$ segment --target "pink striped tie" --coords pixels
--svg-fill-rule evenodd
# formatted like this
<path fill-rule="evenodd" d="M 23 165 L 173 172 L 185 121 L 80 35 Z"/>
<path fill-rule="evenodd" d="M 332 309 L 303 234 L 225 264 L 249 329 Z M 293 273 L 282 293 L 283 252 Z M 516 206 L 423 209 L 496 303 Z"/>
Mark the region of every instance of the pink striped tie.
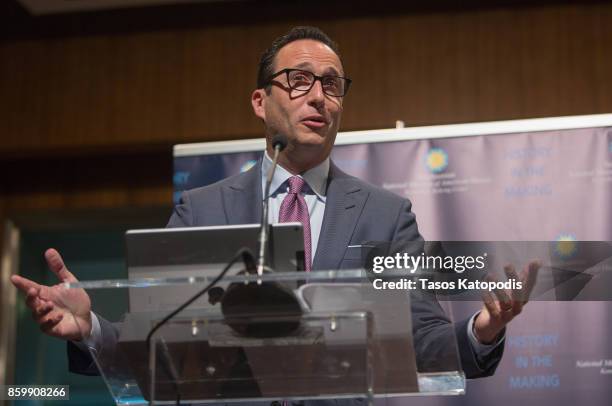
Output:
<path fill-rule="evenodd" d="M 288 193 L 281 204 L 279 216 L 279 222 L 301 222 L 303 226 L 304 236 L 305 271 L 308 272 L 311 270 L 311 236 L 309 214 L 307 205 L 305 200 L 301 193 L 306 181 L 297 176 L 294 176 L 288 179 L 289 189 Z"/>

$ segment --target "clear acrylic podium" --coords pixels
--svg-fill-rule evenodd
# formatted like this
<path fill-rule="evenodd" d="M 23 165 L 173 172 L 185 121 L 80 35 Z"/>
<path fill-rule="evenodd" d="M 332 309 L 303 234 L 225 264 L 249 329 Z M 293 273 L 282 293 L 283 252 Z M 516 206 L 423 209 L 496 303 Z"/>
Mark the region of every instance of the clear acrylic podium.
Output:
<path fill-rule="evenodd" d="M 376 397 L 399 396 L 457 395 L 465 393 L 465 378 L 460 366 L 456 339 L 447 341 L 442 356 L 424 366 L 413 341 L 410 295 L 406 290 L 375 290 L 363 269 L 264 274 L 261 278 L 254 275 L 227 276 L 219 286 L 227 288 L 230 283 L 276 282 L 294 289 L 302 310 L 301 316 L 278 314 L 264 316 L 252 313 L 228 323 L 218 304 L 209 304 L 209 297 L 205 295 L 156 331 L 147 346 L 146 337 L 156 323 L 211 281 L 209 277 L 185 277 L 168 279 L 106 280 L 67 284 L 66 289 L 85 289 L 92 300 L 92 306 L 97 315 L 113 324 L 113 333 L 103 335 L 108 341 L 102 350 L 90 352 L 117 405 L 192 404 L 294 400 L 352 398 L 365 398 L 371 402 Z M 282 334 L 244 335 L 237 332 L 236 324 L 245 323 L 255 330 L 264 323 L 268 331 L 281 331 L 290 323 L 296 324 L 292 330 Z M 142 299 L 143 292 L 151 303 L 148 310 L 130 311 L 130 304 Z M 65 305 L 71 309 L 70 297 L 68 293 Z"/>

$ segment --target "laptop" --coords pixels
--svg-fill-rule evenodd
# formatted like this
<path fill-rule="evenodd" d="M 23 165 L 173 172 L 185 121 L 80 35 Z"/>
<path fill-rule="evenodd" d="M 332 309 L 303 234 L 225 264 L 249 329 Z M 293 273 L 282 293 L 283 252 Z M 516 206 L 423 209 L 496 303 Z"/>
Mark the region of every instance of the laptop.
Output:
<path fill-rule="evenodd" d="M 247 247 L 257 256 L 260 224 L 241 225 L 131 230 L 126 232 L 127 270 L 130 279 L 154 279 L 169 278 L 216 277 L 241 247 Z M 268 255 L 268 263 L 276 272 L 304 271 L 304 241 L 302 224 L 298 222 L 271 224 Z M 129 303 L 130 312 L 140 312 L 172 310 L 205 286 L 208 282 L 191 285 L 177 283 L 176 287 L 150 288 L 144 289 L 130 288 Z M 207 308 L 214 306 L 206 295 L 192 305 L 190 309 Z M 240 259 L 226 275 L 234 275 L 245 268 Z M 224 289 L 228 284 L 221 281 L 217 286 Z"/>

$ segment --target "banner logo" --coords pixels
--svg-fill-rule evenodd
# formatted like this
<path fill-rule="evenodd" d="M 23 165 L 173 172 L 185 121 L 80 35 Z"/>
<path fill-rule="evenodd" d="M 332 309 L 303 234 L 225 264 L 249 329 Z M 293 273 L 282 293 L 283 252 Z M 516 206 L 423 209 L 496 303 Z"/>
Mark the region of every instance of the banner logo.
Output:
<path fill-rule="evenodd" d="M 562 234 L 557 237 L 555 246 L 554 251 L 557 256 L 562 259 L 568 259 L 572 257 L 576 254 L 578 248 L 577 244 L 577 240 L 575 236 L 571 234 Z"/>
<path fill-rule="evenodd" d="M 440 148 L 431 148 L 427 154 L 426 159 L 426 165 L 430 172 L 435 174 L 443 172 L 448 166 L 448 155 L 444 149 Z"/>
<path fill-rule="evenodd" d="M 178 171 L 174 173 L 173 178 L 173 183 L 176 187 L 184 185 L 188 183 L 190 175 L 191 175 L 190 172 L 184 171 Z"/>
<path fill-rule="evenodd" d="M 258 160 L 249 160 L 243 164 L 240 168 L 240 173 L 246 172 L 256 165 L 257 161 Z"/>

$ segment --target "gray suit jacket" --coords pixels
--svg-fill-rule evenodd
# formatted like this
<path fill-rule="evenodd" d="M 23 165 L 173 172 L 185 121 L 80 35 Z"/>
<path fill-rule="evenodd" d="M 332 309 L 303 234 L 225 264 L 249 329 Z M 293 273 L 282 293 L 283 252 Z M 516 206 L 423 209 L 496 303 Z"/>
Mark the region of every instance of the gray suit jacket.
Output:
<path fill-rule="evenodd" d="M 390 241 L 389 253 L 400 252 L 409 242 L 421 240 L 410 201 L 360 180 L 341 171 L 332 162 L 328 182 L 326 206 L 317 250 L 314 259 L 312 269 L 347 269 L 362 266 L 361 252 L 354 252 L 348 247 L 370 241 Z M 227 178 L 214 184 L 184 192 L 168 223 L 168 227 L 204 226 L 259 223 L 261 219 L 262 193 L 260 171 L 261 163 L 247 172 Z M 457 339 L 461 365 L 468 379 L 493 375 L 503 353 L 503 345 L 498 346 L 481 364 L 477 361 L 467 334 L 467 320 L 451 323 L 435 298 L 423 293 L 411 295 L 411 305 L 415 346 L 420 371 L 434 370 L 448 357 L 454 357 L 453 342 Z M 68 347 L 70 371 L 83 374 L 96 374 L 97 370 L 90 357 L 69 342 Z M 100 318 L 104 342 L 102 351 L 112 351 L 117 338 L 117 332 L 110 324 Z"/>

